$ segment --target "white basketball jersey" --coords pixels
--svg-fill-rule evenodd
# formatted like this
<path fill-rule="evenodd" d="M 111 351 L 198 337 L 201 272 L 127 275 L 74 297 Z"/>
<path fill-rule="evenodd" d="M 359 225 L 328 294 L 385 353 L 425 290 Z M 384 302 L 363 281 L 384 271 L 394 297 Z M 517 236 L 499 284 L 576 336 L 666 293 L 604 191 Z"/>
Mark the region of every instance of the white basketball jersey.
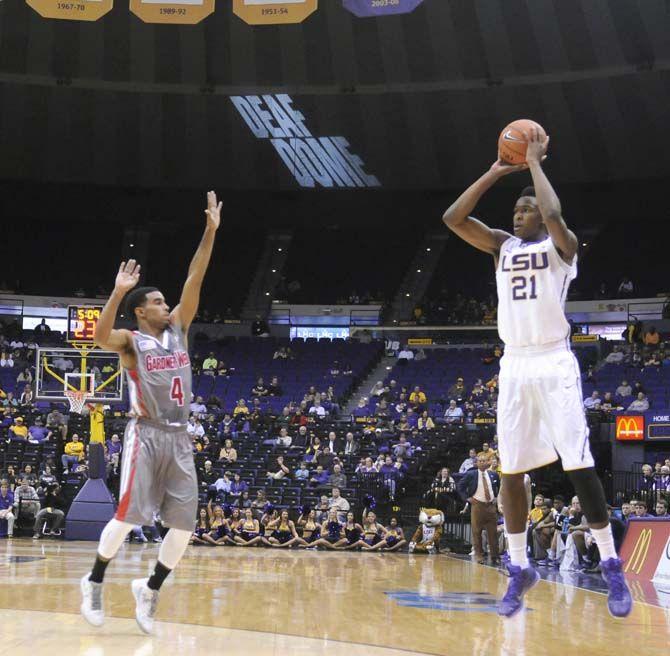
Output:
<path fill-rule="evenodd" d="M 560 256 L 550 237 L 540 242 L 525 242 L 513 236 L 501 245 L 496 274 L 498 301 L 498 331 L 505 344 L 516 347 L 537 346 L 568 339 L 570 335 L 570 327 L 564 314 L 564 306 L 570 283 L 577 275 L 577 255 L 571 264 L 567 264 Z"/>

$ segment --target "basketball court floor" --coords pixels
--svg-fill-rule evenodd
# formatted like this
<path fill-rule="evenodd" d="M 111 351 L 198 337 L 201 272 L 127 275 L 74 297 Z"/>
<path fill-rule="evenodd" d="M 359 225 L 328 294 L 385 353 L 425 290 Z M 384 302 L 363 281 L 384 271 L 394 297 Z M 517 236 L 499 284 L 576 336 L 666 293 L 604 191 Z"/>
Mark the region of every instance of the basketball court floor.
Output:
<path fill-rule="evenodd" d="M 542 580 L 528 596 L 528 610 L 510 621 L 496 616 L 494 602 L 504 591 L 506 579 L 498 570 L 451 556 L 409 556 L 405 554 L 338 553 L 260 549 L 190 547 L 182 563 L 163 588 L 158 611 L 157 636 L 144 636 L 134 624 L 130 580 L 148 575 L 159 545 L 125 545 L 107 572 L 106 601 L 107 621 L 102 630 L 89 627 L 79 616 L 79 578 L 89 569 L 96 546 L 91 543 L 14 540 L 0 543 L 0 654 L 23 655 L 149 656 L 185 654 L 351 656 L 405 656 L 424 654 L 483 656 L 566 655 L 668 654 L 670 642 L 670 609 L 646 587 L 632 586 L 637 601 L 632 615 L 622 622 L 609 617 L 603 593 L 574 586 L 578 579 L 561 582 Z"/>

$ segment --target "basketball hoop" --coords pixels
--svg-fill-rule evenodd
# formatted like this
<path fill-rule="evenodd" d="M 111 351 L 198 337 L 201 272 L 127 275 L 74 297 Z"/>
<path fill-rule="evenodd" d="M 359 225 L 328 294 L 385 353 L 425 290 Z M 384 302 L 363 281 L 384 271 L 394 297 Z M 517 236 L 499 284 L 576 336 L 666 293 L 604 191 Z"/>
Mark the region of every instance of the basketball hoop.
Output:
<path fill-rule="evenodd" d="M 89 395 L 86 391 L 81 391 L 65 390 L 64 394 L 68 400 L 70 405 L 70 410 L 75 413 L 81 414 L 83 408 Z"/>

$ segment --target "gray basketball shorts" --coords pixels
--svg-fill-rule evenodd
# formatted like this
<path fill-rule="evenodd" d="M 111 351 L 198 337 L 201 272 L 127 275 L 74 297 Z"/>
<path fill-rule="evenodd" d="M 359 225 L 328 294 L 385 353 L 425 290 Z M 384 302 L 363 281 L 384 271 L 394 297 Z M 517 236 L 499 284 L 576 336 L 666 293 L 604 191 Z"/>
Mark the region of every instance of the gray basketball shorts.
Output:
<path fill-rule="evenodd" d="M 158 512 L 163 523 L 166 527 L 189 531 L 194 531 L 198 502 L 198 486 L 191 439 L 184 428 L 166 426 L 141 419 L 131 419 L 126 428 L 121 465 L 121 476 L 118 508 L 115 516 L 117 520 L 140 526 L 153 524 L 153 513 Z"/>

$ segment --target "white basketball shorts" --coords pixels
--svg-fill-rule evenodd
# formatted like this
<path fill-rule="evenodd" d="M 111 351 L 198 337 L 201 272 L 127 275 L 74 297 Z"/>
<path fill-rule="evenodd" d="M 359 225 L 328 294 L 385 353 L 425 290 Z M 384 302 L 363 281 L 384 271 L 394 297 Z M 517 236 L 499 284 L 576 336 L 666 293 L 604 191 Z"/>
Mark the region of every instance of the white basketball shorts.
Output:
<path fill-rule="evenodd" d="M 564 341 L 540 347 L 507 347 L 500 363 L 497 429 L 500 463 L 503 474 L 525 473 L 560 459 L 565 470 L 572 470 L 593 467 L 594 463 L 588 440 L 589 433 L 583 404 L 579 363 Z"/>

